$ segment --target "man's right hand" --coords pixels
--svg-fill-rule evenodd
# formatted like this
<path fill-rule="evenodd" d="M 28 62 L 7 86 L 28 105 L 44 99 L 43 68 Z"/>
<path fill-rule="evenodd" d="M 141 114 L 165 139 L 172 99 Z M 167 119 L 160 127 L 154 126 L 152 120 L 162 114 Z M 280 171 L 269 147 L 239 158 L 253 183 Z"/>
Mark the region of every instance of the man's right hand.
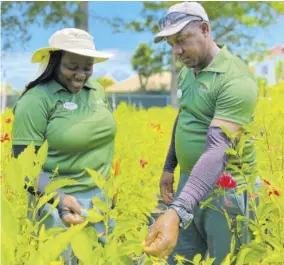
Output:
<path fill-rule="evenodd" d="M 65 195 L 63 198 L 61 203 L 60 204 L 61 209 L 60 210 L 62 214 L 62 220 L 69 224 L 79 224 L 84 222 L 86 220 L 80 215 L 82 214 L 82 210 L 81 207 L 76 198 L 70 195 Z"/>
<path fill-rule="evenodd" d="M 174 192 L 173 188 L 174 178 L 174 174 L 166 171 L 164 171 L 160 179 L 160 193 L 163 200 L 166 204 L 170 204 L 174 199 Z"/>

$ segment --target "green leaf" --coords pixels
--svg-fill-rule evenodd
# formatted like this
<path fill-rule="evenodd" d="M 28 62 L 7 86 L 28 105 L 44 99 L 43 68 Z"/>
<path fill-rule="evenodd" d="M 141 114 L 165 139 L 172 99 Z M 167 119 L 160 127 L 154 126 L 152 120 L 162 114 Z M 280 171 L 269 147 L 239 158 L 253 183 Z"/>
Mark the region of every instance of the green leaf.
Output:
<path fill-rule="evenodd" d="M 101 199 L 97 197 L 93 197 L 92 200 L 93 206 L 94 208 L 98 208 L 100 210 L 105 213 L 106 212 L 109 210 L 109 206 L 107 202 L 105 202 Z"/>
<path fill-rule="evenodd" d="M 238 155 L 236 151 L 236 150 L 233 149 L 233 148 L 230 148 L 226 149 L 225 153 L 233 156 L 237 156 Z"/>
<path fill-rule="evenodd" d="M 65 186 L 70 186 L 76 183 L 77 183 L 77 181 L 73 179 L 55 179 L 57 180 L 53 180 L 46 186 L 45 191 L 47 194 L 53 191 L 57 191 L 56 190 L 61 188 Z"/>
<path fill-rule="evenodd" d="M 226 218 L 228 225 L 228 226 L 231 231 L 231 225 L 232 227 L 231 221 L 232 221 L 230 216 L 228 214 L 226 210 L 223 210 L 225 218 Z"/>
<path fill-rule="evenodd" d="M 241 249 L 238 254 L 236 262 L 236 265 L 244 265 L 245 263 L 245 258 L 248 253 L 249 253 L 250 250 L 251 249 L 246 246 L 242 246 Z"/>
<path fill-rule="evenodd" d="M 71 243 L 72 248 L 75 254 L 79 259 L 83 261 L 84 264 L 92 264 L 93 260 L 93 246 L 97 239 L 97 237 L 92 237 L 91 235 L 93 234 L 94 228 L 92 227 L 88 227 L 78 232 L 72 240 Z"/>
<path fill-rule="evenodd" d="M 2 214 L 1 231 L 2 260 L 3 264 L 15 264 L 15 252 L 17 244 L 17 241 L 15 240 L 19 234 L 19 222 L 15 216 L 13 212 L 13 207 L 2 195 L 1 205 L 2 209 L 1 214 Z"/>
<path fill-rule="evenodd" d="M 40 148 L 37 153 L 36 159 L 37 163 L 41 166 L 45 163 L 47 157 L 48 151 L 48 145 L 47 141 L 45 141 Z"/>
<path fill-rule="evenodd" d="M 89 210 L 87 210 L 88 214 L 87 220 L 92 223 L 97 223 L 103 220 L 105 218 L 100 214 L 98 213 L 93 209 Z"/>
<path fill-rule="evenodd" d="M 27 265 L 44 265 L 49 264 L 57 258 L 63 251 L 71 241 L 73 237 L 77 235 L 87 224 L 87 222 L 84 222 L 84 223 L 77 225 L 72 226 L 67 230 L 65 232 L 61 233 L 54 238 L 50 239 L 43 243 L 40 243 L 38 251 L 31 253 L 30 257 L 26 262 Z"/>
<path fill-rule="evenodd" d="M 231 254 L 229 253 L 222 262 L 221 265 L 231 265 Z"/>
<path fill-rule="evenodd" d="M 44 240 L 46 236 L 45 230 L 45 226 L 44 223 L 41 227 L 39 234 L 39 240 L 42 241 Z"/>
<path fill-rule="evenodd" d="M 141 242 L 137 240 L 128 240 L 120 246 L 119 247 L 119 251 L 120 255 L 129 255 L 133 253 L 137 256 L 140 255 L 141 255 L 143 248 Z"/>
<path fill-rule="evenodd" d="M 196 254 L 193 259 L 193 261 L 194 265 L 199 265 L 200 261 L 201 263 L 202 255 L 200 254 Z"/>
<path fill-rule="evenodd" d="M 241 137 L 238 142 L 237 147 L 237 152 L 240 158 L 244 157 L 243 156 L 243 153 L 245 145 L 246 139 L 247 141 L 246 137 Z"/>
<path fill-rule="evenodd" d="M 228 127 L 224 126 L 220 126 L 220 127 L 227 137 L 232 140 L 235 139 L 233 137 L 233 133 L 232 132 Z"/>
<path fill-rule="evenodd" d="M 104 189 L 106 184 L 106 180 L 105 177 L 95 171 L 95 170 L 87 168 L 88 169 L 86 169 L 89 174 L 91 177 L 94 183 L 102 190 Z"/>
<path fill-rule="evenodd" d="M 53 192 L 47 195 L 43 195 L 42 197 L 40 197 L 38 202 L 36 206 L 37 211 L 39 209 L 49 201 L 56 195 L 56 192 Z"/>

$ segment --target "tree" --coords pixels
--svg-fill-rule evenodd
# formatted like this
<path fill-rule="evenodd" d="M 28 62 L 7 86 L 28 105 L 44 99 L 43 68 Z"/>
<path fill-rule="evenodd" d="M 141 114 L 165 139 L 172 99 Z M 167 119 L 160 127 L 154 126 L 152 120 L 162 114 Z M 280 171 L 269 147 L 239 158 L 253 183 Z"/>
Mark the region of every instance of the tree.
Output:
<path fill-rule="evenodd" d="M 23 45 L 31 39 L 31 32 L 28 31 L 28 26 L 31 25 L 36 24 L 41 27 L 47 28 L 56 26 L 80 28 L 88 31 L 88 1 L 52 1 L 48 2 L 34 1 L 29 2 L 11 1 L 3 1 L 1 6 L 2 42 L 2 49 L 5 50 L 12 49 L 17 44 Z"/>
<path fill-rule="evenodd" d="M 201 3 L 208 13 L 212 30 L 214 40 L 217 42 L 225 43 L 228 47 L 241 57 L 245 59 L 252 54 L 259 54 L 264 52 L 266 48 L 265 45 L 256 43 L 254 36 L 256 28 L 261 28 L 274 23 L 278 15 L 284 14 L 284 2 L 257 2 L 253 1 L 243 2 L 228 1 L 224 2 L 218 2 L 206 1 Z M 114 32 L 122 32 L 128 30 L 139 32 L 148 31 L 154 34 L 158 32 L 158 21 L 170 6 L 178 2 L 172 1 L 158 1 L 152 2 L 144 1 L 141 13 L 142 20 L 126 21 L 121 18 L 115 18 L 107 22 L 113 27 Z M 176 64 L 172 63 L 172 69 L 173 77 L 172 87 L 173 95 L 175 95 L 175 90 L 177 86 L 176 81 Z M 175 98 L 172 102 L 176 102 Z"/>
<path fill-rule="evenodd" d="M 116 83 L 114 80 L 108 77 L 104 76 L 105 77 L 100 77 L 96 79 L 104 88 L 105 89 L 110 86 Z"/>
<path fill-rule="evenodd" d="M 137 48 L 134 54 L 133 54 L 131 62 L 134 70 L 138 72 L 141 90 L 146 91 L 147 84 L 150 76 L 154 73 L 161 72 L 162 70 L 162 55 L 161 53 L 155 54 L 155 52 L 149 45 L 145 43 L 141 43 Z"/>
<path fill-rule="evenodd" d="M 276 82 L 278 83 L 283 80 L 284 80 L 284 65 L 282 60 L 279 60 L 275 68 L 275 72 Z"/>

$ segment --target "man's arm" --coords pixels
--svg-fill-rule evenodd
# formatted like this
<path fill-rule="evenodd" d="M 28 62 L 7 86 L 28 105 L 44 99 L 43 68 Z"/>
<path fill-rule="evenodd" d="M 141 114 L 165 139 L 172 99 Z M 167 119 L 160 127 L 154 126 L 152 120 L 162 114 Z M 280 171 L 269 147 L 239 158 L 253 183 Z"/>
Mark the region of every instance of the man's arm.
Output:
<path fill-rule="evenodd" d="M 173 126 L 171 141 L 168 152 L 164 166 L 163 170 L 168 172 L 173 173 L 178 163 L 177 161 L 175 147 L 175 138 L 176 128 L 178 120 L 178 118 L 179 112 L 175 120 L 174 127 Z"/>
<path fill-rule="evenodd" d="M 171 204 L 170 208 L 176 209 L 181 208 L 185 209 L 189 213 L 194 213 L 195 208 L 197 207 L 199 203 L 214 187 L 218 178 L 223 172 L 226 166 L 227 160 L 226 150 L 232 146 L 231 142 L 219 126 L 224 126 L 228 128 L 233 133 L 237 131 L 240 127 L 238 124 L 216 119 L 215 118 L 212 122 L 207 134 L 207 138 L 205 152 L 201 156 L 196 164 L 192 170 L 188 180 L 182 191 L 177 199 Z"/>

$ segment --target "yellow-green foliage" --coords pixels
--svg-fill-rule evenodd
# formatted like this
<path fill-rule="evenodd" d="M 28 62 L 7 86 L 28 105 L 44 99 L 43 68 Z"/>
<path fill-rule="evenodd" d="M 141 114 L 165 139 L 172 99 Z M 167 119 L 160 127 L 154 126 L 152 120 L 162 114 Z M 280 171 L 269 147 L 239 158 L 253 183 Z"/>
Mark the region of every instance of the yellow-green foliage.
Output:
<path fill-rule="evenodd" d="M 177 114 L 177 110 L 170 107 L 165 108 L 137 109 L 122 103 L 114 113 L 117 123 L 116 150 L 114 168 L 111 177 L 107 180 L 98 175 L 95 171 L 88 169 L 93 180 L 103 191 L 107 198 L 106 203 L 94 197 L 95 210 L 89 210 L 89 217 L 84 224 L 72 227 L 65 231 L 61 229 L 52 229 L 46 230 L 35 217 L 40 206 L 52 196 L 55 190 L 65 183 L 54 182 L 48 186 L 48 194 L 36 200 L 28 209 L 28 195 L 24 188 L 24 176 L 36 177 L 46 156 L 47 145 L 44 145 L 38 155 L 33 154 L 34 149 L 31 145 L 18 159 L 11 158 L 11 132 L 13 116 L 9 108 L 2 116 L 1 140 L 2 148 L 1 188 L 2 218 L 2 264 L 46 264 L 59 265 L 63 264 L 62 258 L 57 258 L 65 247 L 70 243 L 81 264 L 132 264 L 132 258 L 142 255 L 142 242 L 147 233 L 147 217 L 157 204 L 157 196 L 159 192 L 159 181 L 171 136 L 173 124 Z M 261 189 L 256 193 L 252 188 L 251 180 L 246 180 L 249 184 L 250 200 L 250 209 L 257 212 L 257 220 L 238 217 L 238 224 L 247 223 L 252 231 L 255 238 L 247 245 L 243 245 L 236 257 L 231 251 L 222 264 L 227 265 L 235 259 L 238 265 L 243 264 L 255 265 L 280 264 L 284 261 L 284 204 L 283 200 L 284 178 L 284 110 L 283 106 L 284 98 L 284 83 L 272 88 L 265 88 L 265 97 L 260 92 L 254 125 L 251 129 L 257 152 L 258 170 L 250 169 L 253 177 L 260 176 L 261 180 L 266 180 Z M 105 247 L 98 243 L 98 236 L 91 227 L 85 225 L 89 222 L 106 221 L 110 217 L 116 219 L 116 227 L 112 234 L 107 233 L 107 241 Z M 191 263 L 196 264 L 212 264 L 213 260 L 209 258 L 201 263 L 199 254 Z M 236 151 L 230 151 L 242 159 L 242 139 Z M 154 258 L 146 257 L 146 264 L 155 264 Z M 254 198 L 260 195 L 260 205 L 256 208 Z M 116 208 L 111 210 L 112 198 L 115 198 Z M 179 265 L 185 261 L 182 257 L 178 257 Z M 176 188 L 179 174 L 177 169 L 175 186 Z M 248 168 L 244 167 L 241 172 L 246 172 Z M 28 211 L 32 217 L 27 218 Z M 59 202 L 55 200 L 53 207 Z"/>

